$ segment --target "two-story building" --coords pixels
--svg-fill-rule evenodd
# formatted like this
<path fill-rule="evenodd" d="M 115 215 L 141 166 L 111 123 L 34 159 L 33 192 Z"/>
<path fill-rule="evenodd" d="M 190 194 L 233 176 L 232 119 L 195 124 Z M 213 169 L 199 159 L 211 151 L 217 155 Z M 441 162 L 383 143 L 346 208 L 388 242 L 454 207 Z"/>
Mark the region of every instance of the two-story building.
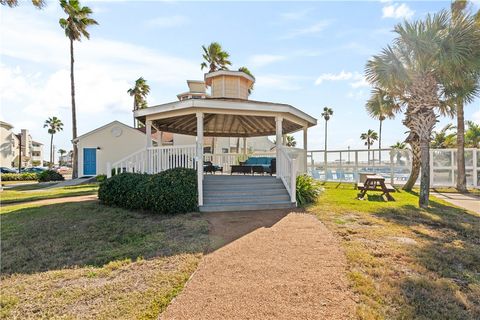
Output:
<path fill-rule="evenodd" d="M 19 165 L 19 161 L 21 161 L 21 167 L 43 166 L 43 144 L 32 139 L 32 137 L 27 129 L 21 129 L 20 133 L 16 134 L 13 129 L 13 125 L 3 121 L 0 121 L 0 166 L 9 168 L 13 167 L 17 168 Z"/>

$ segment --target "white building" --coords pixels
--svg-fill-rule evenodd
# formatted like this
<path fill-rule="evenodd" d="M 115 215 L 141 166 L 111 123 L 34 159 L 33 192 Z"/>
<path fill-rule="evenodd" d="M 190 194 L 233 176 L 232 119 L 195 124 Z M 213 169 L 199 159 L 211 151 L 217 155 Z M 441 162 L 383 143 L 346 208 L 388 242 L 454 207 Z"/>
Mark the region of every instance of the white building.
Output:
<path fill-rule="evenodd" d="M 43 144 L 33 140 L 27 129 L 21 129 L 20 134 L 15 134 L 13 130 L 14 126 L 4 121 L 0 121 L 0 166 L 5 167 L 18 167 L 20 159 L 21 158 L 21 167 L 43 166 Z"/>

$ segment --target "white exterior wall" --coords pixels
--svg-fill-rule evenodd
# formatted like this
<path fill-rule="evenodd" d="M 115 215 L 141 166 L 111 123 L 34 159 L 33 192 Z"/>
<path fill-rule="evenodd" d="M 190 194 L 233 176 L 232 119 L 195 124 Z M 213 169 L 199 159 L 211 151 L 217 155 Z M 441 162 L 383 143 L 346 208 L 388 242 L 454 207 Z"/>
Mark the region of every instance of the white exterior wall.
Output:
<path fill-rule="evenodd" d="M 194 136 L 178 134 L 174 134 L 173 137 L 173 145 L 177 146 L 178 145 L 192 145 L 196 143 L 196 137 Z"/>
<path fill-rule="evenodd" d="M 145 134 L 137 130 L 127 126 L 119 122 L 114 122 L 83 137 L 79 137 L 77 144 L 79 154 L 78 158 L 79 176 L 84 176 L 83 156 L 83 148 L 95 148 L 100 147 L 100 149 L 96 151 L 96 174 L 107 174 L 106 170 L 107 162 L 113 163 L 141 149 L 146 147 L 146 141 Z M 119 130 L 121 130 L 121 134 L 117 137 Z"/>

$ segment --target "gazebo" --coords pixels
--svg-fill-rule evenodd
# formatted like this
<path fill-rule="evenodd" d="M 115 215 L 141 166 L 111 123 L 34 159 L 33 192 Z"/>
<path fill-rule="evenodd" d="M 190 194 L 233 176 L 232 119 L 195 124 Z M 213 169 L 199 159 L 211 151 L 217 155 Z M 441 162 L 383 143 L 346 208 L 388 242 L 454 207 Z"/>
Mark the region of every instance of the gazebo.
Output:
<path fill-rule="evenodd" d="M 256 79 L 245 73 L 238 71 L 226 71 L 222 70 L 206 74 L 205 81 L 189 81 L 190 91 L 182 94 L 178 95 L 179 101 L 154 106 L 134 111 L 135 118 L 146 125 L 146 143 L 144 154 L 139 157 L 140 153 L 131 156 L 137 159 L 144 159 L 144 172 L 155 173 L 176 166 L 184 166 L 196 168 L 198 175 L 198 184 L 199 206 L 203 206 L 203 185 L 204 175 L 203 171 L 204 151 L 203 145 L 204 137 L 242 137 L 244 141 L 250 137 L 265 136 L 276 136 L 276 148 L 277 178 L 283 181 L 293 200 L 295 200 L 294 191 L 295 185 L 294 180 L 298 174 L 306 171 L 307 132 L 309 127 L 316 125 L 317 119 L 288 104 L 248 100 L 249 90 Z M 196 136 L 196 144 L 188 146 L 153 147 L 150 137 L 153 128 L 159 131 Z M 289 148 L 284 145 L 285 135 L 303 130 L 303 149 Z M 187 156 L 166 165 L 161 159 L 173 154 Z M 125 167 L 126 158 L 113 165 Z M 211 87 L 211 96 L 207 95 L 205 91 L 205 87 Z M 132 165 L 133 169 L 140 166 Z M 190 157 L 196 161 L 189 161 Z"/>

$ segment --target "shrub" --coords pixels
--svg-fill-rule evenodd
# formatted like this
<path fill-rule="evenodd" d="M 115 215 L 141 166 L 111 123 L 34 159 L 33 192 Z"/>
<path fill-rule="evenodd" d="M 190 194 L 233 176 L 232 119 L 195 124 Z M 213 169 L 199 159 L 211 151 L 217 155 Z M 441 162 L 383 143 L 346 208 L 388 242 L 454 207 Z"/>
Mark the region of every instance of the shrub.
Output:
<path fill-rule="evenodd" d="M 140 209 L 162 214 L 170 214 L 191 212 L 196 211 L 198 207 L 197 178 L 196 171 L 192 169 L 180 168 L 174 168 L 154 175 L 133 173 L 121 173 L 105 180 L 100 186 L 98 194 L 100 201 L 105 204 L 111 206 L 116 206 L 131 209 Z"/>
<path fill-rule="evenodd" d="M 38 181 L 40 182 L 59 181 L 63 181 L 64 179 L 64 177 L 59 173 L 53 170 L 46 170 L 39 173 L 38 174 Z"/>
<path fill-rule="evenodd" d="M 300 206 L 304 206 L 311 203 L 315 202 L 320 194 L 324 190 L 321 186 L 319 181 L 316 180 L 310 176 L 305 174 L 297 177 L 296 182 L 296 198 L 297 202 Z"/>
<path fill-rule="evenodd" d="M 4 173 L 6 174 L 1 174 L 1 180 L 4 181 L 36 181 L 37 179 L 37 174 L 35 173 Z"/>
<path fill-rule="evenodd" d="M 98 175 L 96 176 L 96 180 L 99 184 L 100 183 L 104 182 L 107 178 L 108 177 L 104 174 L 100 174 L 102 175 Z"/>

